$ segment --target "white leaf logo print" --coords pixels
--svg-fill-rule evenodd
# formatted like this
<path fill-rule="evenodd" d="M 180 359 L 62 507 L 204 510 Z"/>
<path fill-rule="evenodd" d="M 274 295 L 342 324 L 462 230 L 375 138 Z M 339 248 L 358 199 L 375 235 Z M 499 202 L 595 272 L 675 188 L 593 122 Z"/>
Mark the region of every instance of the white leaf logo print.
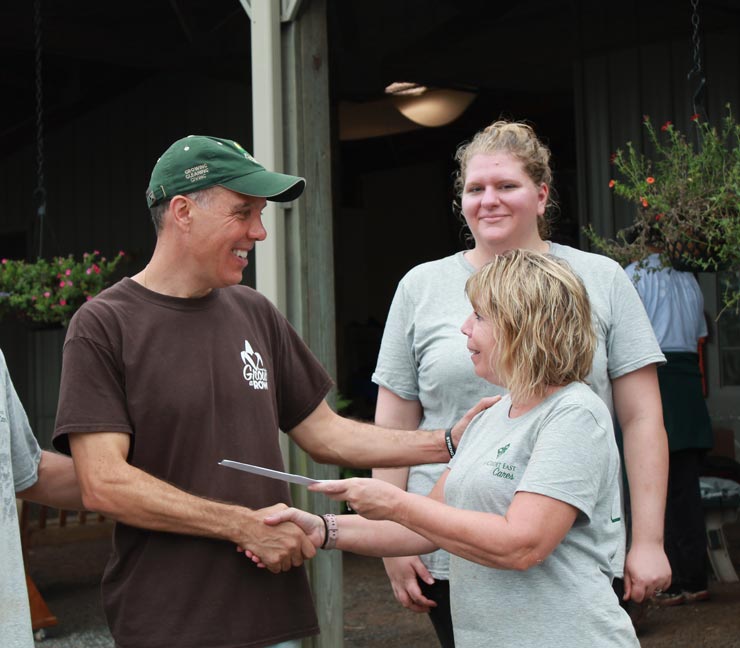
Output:
<path fill-rule="evenodd" d="M 249 342 L 245 338 L 244 345 L 244 350 L 239 354 L 244 364 L 243 371 L 243 376 L 251 388 L 258 390 L 268 390 L 268 375 L 261 355 L 253 349 Z"/>

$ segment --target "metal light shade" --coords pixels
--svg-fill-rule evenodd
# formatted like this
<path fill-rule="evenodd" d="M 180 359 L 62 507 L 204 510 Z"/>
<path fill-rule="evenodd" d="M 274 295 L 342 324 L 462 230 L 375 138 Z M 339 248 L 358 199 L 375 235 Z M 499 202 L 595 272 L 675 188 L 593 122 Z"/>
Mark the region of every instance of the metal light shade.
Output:
<path fill-rule="evenodd" d="M 418 96 L 404 95 L 394 95 L 392 99 L 395 106 L 406 118 L 418 124 L 428 127 L 439 127 L 450 123 L 459 117 L 476 97 L 475 93 L 448 89 L 431 89 Z"/>

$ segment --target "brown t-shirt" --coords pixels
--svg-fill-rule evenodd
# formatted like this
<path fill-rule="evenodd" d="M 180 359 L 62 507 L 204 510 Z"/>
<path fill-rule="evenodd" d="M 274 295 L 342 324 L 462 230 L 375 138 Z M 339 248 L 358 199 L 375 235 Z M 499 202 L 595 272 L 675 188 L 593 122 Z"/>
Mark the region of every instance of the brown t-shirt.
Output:
<path fill-rule="evenodd" d="M 53 443 L 57 449 L 69 453 L 69 433 L 120 432 L 131 434 L 129 463 L 187 492 L 256 509 L 280 502 L 291 503 L 286 483 L 227 469 L 216 464 L 226 458 L 283 470 L 278 429 L 290 431 L 317 407 L 331 387 L 331 379 L 283 316 L 259 293 L 242 285 L 213 291 L 202 299 L 182 299 L 159 295 L 126 278 L 81 308 L 70 324 L 64 347 L 61 393 Z M 103 577 L 104 607 L 113 636 L 120 647 L 157 648 L 176 646 L 183 648 L 265 646 L 319 632 L 304 568 L 276 575 L 254 566 L 227 541 L 150 531 L 118 523 L 115 530 L 112 554 Z"/>

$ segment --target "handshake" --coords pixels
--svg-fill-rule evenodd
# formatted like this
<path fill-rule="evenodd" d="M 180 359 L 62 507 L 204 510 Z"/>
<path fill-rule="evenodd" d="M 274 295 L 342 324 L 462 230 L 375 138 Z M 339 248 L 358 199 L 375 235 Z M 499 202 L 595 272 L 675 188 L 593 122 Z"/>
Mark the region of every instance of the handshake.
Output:
<path fill-rule="evenodd" d="M 302 565 L 304 561 L 315 557 L 317 549 L 326 546 L 328 529 L 324 519 L 320 516 L 281 503 L 251 512 L 253 523 L 249 528 L 248 538 L 237 543 L 237 550 L 260 567 L 278 573 Z M 408 494 L 397 487 L 381 480 L 365 478 L 353 478 L 344 480 L 325 481 L 309 486 L 309 490 L 324 493 L 336 501 L 346 501 L 352 510 L 369 519 L 390 519 L 399 502 Z"/>

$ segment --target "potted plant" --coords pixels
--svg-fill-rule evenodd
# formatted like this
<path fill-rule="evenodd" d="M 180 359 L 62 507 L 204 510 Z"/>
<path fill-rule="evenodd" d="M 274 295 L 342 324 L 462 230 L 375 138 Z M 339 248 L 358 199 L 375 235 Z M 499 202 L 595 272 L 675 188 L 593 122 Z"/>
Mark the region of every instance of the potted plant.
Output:
<path fill-rule="evenodd" d="M 125 255 L 122 251 L 110 260 L 96 252 L 85 253 L 80 261 L 72 256 L 54 258 L 50 260 L 39 259 L 35 262 L 5 259 L 0 260 L 0 318 L 13 317 L 36 326 L 66 326 L 74 313 L 84 302 L 91 299 L 111 283 L 116 268 Z"/>
<path fill-rule="evenodd" d="M 637 152 L 630 141 L 611 158 L 618 175 L 608 183 L 615 194 L 635 204 L 636 208 L 632 226 L 618 233 L 617 240 L 608 240 L 598 235 L 589 226 L 586 233 L 595 246 L 623 264 L 645 260 L 651 252 L 659 251 L 664 264 L 680 270 L 714 272 L 723 270 L 740 271 L 740 128 L 727 104 L 727 112 L 718 129 L 696 115 L 691 118 L 693 132 L 690 137 L 679 131 L 669 120 L 657 130 L 646 115 L 643 121 L 652 153 L 651 157 Z M 740 288 L 727 284 L 724 298 L 725 306 L 737 309 L 740 305 Z"/>

